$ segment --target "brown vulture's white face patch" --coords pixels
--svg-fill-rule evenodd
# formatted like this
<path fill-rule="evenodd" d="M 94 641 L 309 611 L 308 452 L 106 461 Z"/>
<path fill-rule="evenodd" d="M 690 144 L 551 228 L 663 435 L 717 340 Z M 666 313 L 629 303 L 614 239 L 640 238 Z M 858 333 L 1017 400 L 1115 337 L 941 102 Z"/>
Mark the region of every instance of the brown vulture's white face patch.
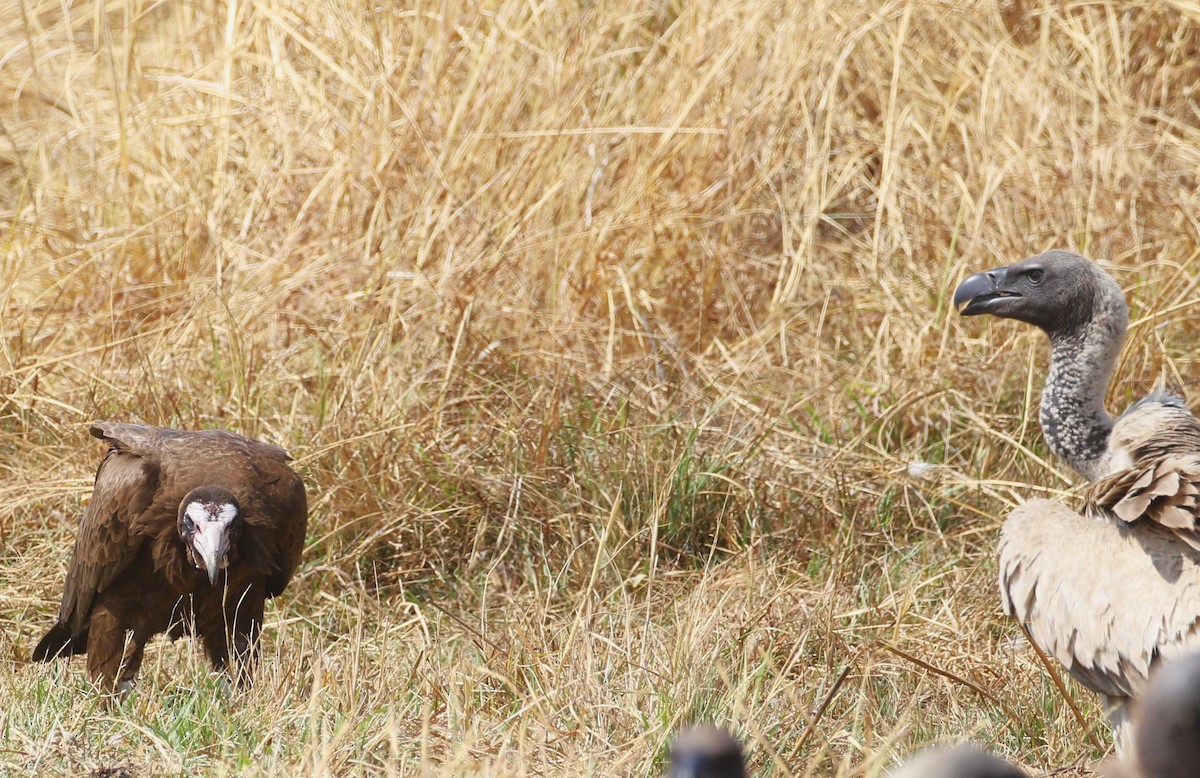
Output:
<path fill-rule="evenodd" d="M 230 503 L 224 503 L 195 501 L 188 504 L 184 512 L 185 526 L 191 533 L 190 543 L 196 568 L 207 572 L 211 584 L 215 585 L 220 570 L 227 567 L 231 529 L 238 516 L 237 506 Z"/>

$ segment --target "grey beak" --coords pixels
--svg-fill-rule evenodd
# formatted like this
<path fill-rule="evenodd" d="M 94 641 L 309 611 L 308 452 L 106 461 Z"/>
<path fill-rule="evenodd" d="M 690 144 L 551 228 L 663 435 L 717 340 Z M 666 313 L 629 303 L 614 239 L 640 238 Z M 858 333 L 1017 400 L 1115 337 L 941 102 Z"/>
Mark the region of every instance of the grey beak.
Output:
<path fill-rule="evenodd" d="M 1007 268 L 998 268 L 966 277 L 954 292 L 953 302 L 954 306 L 963 316 L 983 312 L 972 305 L 980 298 L 987 298 L 996 294 L 1006 281 Z"/>
<path fill-rule="evenodd" d="M 227 532 L 228 526 L 219 522 L 211 522 L 197 525 L 193 541 L 193 548 L 203 561 L 211 585 L 216 585 L 220 570 L 228 551 L 228 539 Z"/>

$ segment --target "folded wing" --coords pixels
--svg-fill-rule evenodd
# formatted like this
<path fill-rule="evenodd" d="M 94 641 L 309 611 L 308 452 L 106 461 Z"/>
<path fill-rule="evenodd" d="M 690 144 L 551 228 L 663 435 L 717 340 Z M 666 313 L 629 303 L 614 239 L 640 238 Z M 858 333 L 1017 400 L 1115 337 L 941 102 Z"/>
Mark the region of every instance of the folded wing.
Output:
<path fill-rule="evenodd" d="M 1082 515 L 1060 503 L 1034 499 L 1012 511 L 1001 532 L 999 580 L 1003 609 L 1026 627 L 1035 643 L 1062 663 L 1074 677 L 1090 689 L 1112 697 L 1136 697 L 1156 660 L 1200 649 L 1200 551 L 1181 541 L 1175 530 L 1159 522 L 1139 520 L 1124 526 Z"/>

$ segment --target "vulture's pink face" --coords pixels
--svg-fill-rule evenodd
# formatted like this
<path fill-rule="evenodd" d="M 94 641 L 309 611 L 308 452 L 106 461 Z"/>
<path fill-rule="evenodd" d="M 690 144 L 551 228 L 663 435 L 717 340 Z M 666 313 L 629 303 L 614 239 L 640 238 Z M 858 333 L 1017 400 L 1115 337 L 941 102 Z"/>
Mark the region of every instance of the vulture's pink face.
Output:
<path fill-rule="evenodd" d="M 229 499 L 197 499 L 185 500 L 181 506 L 179 528 L 181 537 L 190 549 L 189 557 L 197 569 L 206 573 L 211 584 L 215 586 L 220 571 L 228 566 L 230 552 L 240 527 L 240 511 L 231 494 Z"/>

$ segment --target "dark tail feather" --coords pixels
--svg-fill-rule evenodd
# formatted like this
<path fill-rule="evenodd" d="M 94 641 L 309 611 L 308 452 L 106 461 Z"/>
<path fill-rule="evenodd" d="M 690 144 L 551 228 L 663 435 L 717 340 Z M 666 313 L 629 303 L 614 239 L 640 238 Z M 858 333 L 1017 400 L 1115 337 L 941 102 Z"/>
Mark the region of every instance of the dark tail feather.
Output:
<path fill-rule="evenodd" d="M 32 656 L 33 661 L 44 662 L 63 656 L 67 657 L 86 652 L 86 634 L 81 636 L 73 636 L 69 628 L 60 624 L 55 624 L 42 639 L 34 650 Z"/>

